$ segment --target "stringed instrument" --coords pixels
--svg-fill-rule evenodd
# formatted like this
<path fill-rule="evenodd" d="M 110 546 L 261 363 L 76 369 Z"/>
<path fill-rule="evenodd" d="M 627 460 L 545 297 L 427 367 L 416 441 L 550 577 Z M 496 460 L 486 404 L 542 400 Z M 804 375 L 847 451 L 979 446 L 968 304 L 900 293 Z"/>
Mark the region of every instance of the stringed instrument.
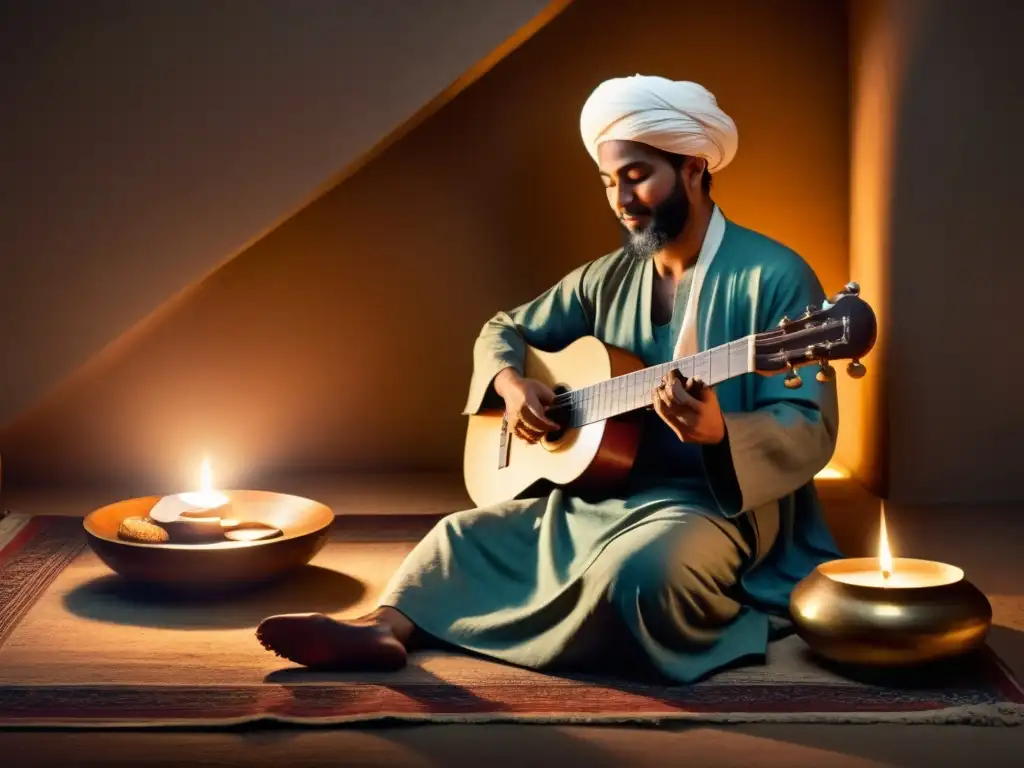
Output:
<path fill-rule="evenodd" d="M 798 388 L 803 382 L 796 369 L 816 364 L 819 382 L 835 378 L 831 361 L 848 360 L 847 373 L 858 380 L 867 372 L 860 360 L 873 348 L 878 331 L 874 310 L 859 296 L 859 286 L 853 282 L 819 308 L 809 307 L 798 319 L 783 318 L 776 329 L 750 335 L 688 357 L 648 367 L 635 355 L 590 336 L 580 338 L 559 351 L 549 352 L 527 345 L 523 374 L 547 385 L 557 394 L 546 415 L 561 427 L 533 444 L 514 438 L 505 413 L 497 409 L 470 415 L 464 452 L 464 479 L 469 496 L 478 507 L 524 496 L 541 485 L 558 485 L 580 492 L 608 491 L 624 480 L 633 465 L 642 434 L 635 412 L 651 407 L 654 391 L 671 368 L 677 368 L 685 379 L 698 376 L 707 387 L 741 375 L 784 375 L 787 388 Z"/>

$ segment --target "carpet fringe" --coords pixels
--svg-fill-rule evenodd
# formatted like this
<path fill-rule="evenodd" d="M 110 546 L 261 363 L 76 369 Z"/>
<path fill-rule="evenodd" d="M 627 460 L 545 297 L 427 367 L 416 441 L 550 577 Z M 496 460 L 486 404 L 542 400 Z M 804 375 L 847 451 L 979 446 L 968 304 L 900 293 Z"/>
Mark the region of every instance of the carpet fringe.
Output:
<path fill-rule="evenodd" d="M 1024 725 L 1024 705 L 1010 704 L 965 706 L 917 712 L 781 713 L 661 713 L 649 715 L 642 713 L 570 713 L 533 715 L 518 713 L 430 714 L 395 714 L 379 713 L 338 718 L 296 718 L 269 716 L 263 719 L 297 725 L 336 725 L 350 723 L 380 721 L 481 724 L 486 723 L 581 724 L 649 724 L 653 725 L 675 723 L 740 724 L 762 723 L 847 724 L 941 724 L 995 727 Z"/>
<path fill-rule="evenodd" d="M 309 718 L 281 716 L 270 713 L 249 717 L 215 720 L 187 719 L 145 722 L 125 721 L 40 720 L 36 721 L 14 720 L 0 722 L 0 729 L 62 729 L 85 730 L 131 729 L 137 730 L 174 729 L 204 730 L 273 723 L 314 728 L 379 724 L 467 724 L 512 723 L 562 725 L 667 725 L 685 723 L 714 724 L 743 724 L 766 723 L 792 724 L 909 725 L 955 725 L 979 727 L 1012 727 L 1024 725 L 1024 705 L 1003 703 L 991 705 L 974 705 L 916 712 L 901 712 L 707 713 L 608 713 L 604 714 L 586 713 L 535 714 L 517 713 L 423 714 L 373 713 L 345 716 Z"/>

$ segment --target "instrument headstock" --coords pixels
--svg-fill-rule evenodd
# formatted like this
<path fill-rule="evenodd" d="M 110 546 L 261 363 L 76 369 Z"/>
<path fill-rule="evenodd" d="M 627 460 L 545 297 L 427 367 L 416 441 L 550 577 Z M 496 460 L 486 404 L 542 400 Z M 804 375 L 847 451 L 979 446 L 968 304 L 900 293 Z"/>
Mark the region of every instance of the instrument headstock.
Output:
<path fill-rule="evenodd" d="M 762 375 L 786 374 L 786 386 L 793 389 L 802 385 L 801 379 L 795 369 L 809 365 L 818 365 L 817 381 L 830 381 L 835 374 L 830 362 L 838 360 L 850 360 L 846 370 L 850 376 L 858 379 L 866 375 L 866 369 L 860 361 L 873 347 L 877 337 L 877 324 L 874 311 L 859 295 L 859 285 L 850 281 L 840 293 L 816 308 L 810 305 L 802 316 L 792 319 L 784 317 L 777 328 L 755 336 L 756 370 Z"/>

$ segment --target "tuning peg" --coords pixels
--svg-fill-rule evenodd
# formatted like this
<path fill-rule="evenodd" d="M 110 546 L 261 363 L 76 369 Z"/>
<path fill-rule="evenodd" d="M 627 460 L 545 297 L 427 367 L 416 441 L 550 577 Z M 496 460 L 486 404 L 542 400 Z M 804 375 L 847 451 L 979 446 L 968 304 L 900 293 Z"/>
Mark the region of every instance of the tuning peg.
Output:
<path fill-rule="evenodd" d="M 858 295 L 860 291 L 860 288 L 858 283 L 854 281 L 849 281 L 845 287 L 844 292 L 850 295 Z"/>
<path fill-rule="evenodd" d="M 810 317 L 818 309 L 813 305 L 806 305 L 803 317 L 806 318 Z"/>
<path fill-rule="evenodd" d="M 794 389 L 800 388 L 803 382 L 796 370 L 791 367 L 784 379 L 784 384 L 787 388 Z"/>
<path fill-rule="evenodd" d="M 815 377 L 818 382 L 826 383 L 835 379 L 835 370 L 827 361 L 823 360 L 820 363 L 820 368 Z"/>
<path fill-rule="evenodd" d="M 790 323 L 790 319 L 788 318 L 789 317 L 784 315 L 779 322 L 777 326 L 781 328 L 784 327 L 789 323 Z"/>
<path fill-rule="evenodd" d="M 854 359 L 847 365 L 847 372 L 850 377 L 856 379 L 860 379 L 866 375 L 866 367 L 858 360 Z"/>

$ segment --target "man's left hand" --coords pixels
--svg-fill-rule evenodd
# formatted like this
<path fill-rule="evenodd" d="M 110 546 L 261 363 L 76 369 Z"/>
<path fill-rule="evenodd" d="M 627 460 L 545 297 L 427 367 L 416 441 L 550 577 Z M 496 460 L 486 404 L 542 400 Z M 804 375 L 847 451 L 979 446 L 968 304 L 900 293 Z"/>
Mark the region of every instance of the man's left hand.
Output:
<path fill-rule="evenodd" d="M 707 387 L 698 379 L 692 378 L 684 382 L 678 369 L 674 369 L 662 379 L 661 385 L 655 390 L 653 401 L 654 409 L 682 442 L 705 444 L 719 444 L 725 437 L 725 421 L 716 394 L 711 388 Z"/>

